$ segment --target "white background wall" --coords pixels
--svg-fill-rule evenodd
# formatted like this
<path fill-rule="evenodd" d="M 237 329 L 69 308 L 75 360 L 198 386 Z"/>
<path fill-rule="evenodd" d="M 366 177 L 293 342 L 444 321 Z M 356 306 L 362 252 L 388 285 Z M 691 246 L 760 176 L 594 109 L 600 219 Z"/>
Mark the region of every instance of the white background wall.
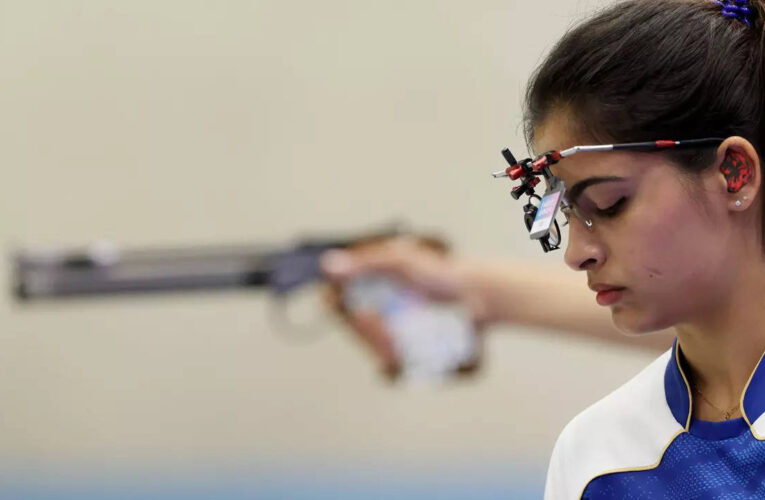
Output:
<path fill-rule="evenodd" d="M 538 265 L 561 265 L 562 253 L 543 256 L 523 233 L 519 206 L 508 197 L 508 185 L 488 176 L 504 164 L 498 152 L 506 145 L 522 151 L 520 103 L 527 76 L 565 28 L 598 2 L 553 0 L 549 2 L 420 0 L 414 2 L 292 1 L 191 1 L 1 0 L 0 7 L 0 241 L 3 250 L 32 245 L 76 245 L 102 239 L 133 246 L 236 242 L 284 243 L 303 233 L 367 230 L 397 217 L 420 229 L 441 232 L 464 254 L 525 256 Z M 526 481 L 538 488 L 554 438 L 569 418 L 640 370 L 652 355 L 548 333 L 505 327 L 489 334 L 487 366 L 477 378 L 433 391 L 410 391 L 383 383 L 370 359 L 338 321 L 326 316 L 315 321 L 315 337 L 306 342 L 287 338 L 268 322 L 269 299 L 259 292 L 67 302 L 23 307 L 13 302 L 5 287 L 0 314 L 0 456 L 5 484 L 50 485 L 53 492 L 65 482 L 166 480 L 271 477 L 366 477 L 373 484 L 406 470 L 449 483 L 466 474 L 498 481 L 503 492 Z M 3 282 L 9 285 L 7 265 L 2 267 Z"/>

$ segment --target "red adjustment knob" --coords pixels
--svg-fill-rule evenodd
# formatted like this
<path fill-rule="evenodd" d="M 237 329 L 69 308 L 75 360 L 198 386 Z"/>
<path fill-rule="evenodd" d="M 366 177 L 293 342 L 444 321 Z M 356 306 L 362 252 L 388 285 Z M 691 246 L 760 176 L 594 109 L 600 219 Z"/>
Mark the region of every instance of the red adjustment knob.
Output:
<path fill-rule="evenodd" d="M 519 165 L 515 165 L 511 167 L 509 167 L 508 172 L 507 172 L 511 180 L 516 180 L 522 176 L 523 174 L 523 170 L 521 166 Z"/>
<path fill-rule="evenodd" d="M 534 187 L 539 184 L 541 178 L 535 177 L 528 181 L 529 186 Z"/>
<path fill-rule="evenodd" d="M 545 168 L 549 166 L 549 162 L 547 158 L 548 157 L 541 157 L 532 163 L 532 168 L 534 172 L 538 172 Z"/>

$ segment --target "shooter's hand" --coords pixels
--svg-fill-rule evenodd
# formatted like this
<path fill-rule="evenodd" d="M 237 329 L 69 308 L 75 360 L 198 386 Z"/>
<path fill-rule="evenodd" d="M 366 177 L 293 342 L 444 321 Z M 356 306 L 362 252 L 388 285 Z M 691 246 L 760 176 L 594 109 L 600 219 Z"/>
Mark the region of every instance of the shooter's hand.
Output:
<path fill-rule="evenodd" d="M 431 300 L 458 303 L 469 311 L 478 328 L 483 321 L 480 305 L 471 295 L 466 278 L 468 264 L 459 258 L 447 253 L 445 246 L 437 240 L 422 238 L 400 237 L 379 241 L 369 241 L 346 251 L 330 250 L 321 257 L 321 268 L 332 284 L 327 293 L 327 299 L 332 308 L 341 314 L 362 340 L 369 345 L 382 364 L 383 371 L 394 378 L 400 372 L 400 362 L 393 347 L 391 334 L 386 329 L 381 314 L 347 310 L 343 296 L 343 285 L 353 278 L 368 273 L 387 275 Z M 472 372 L 478 365 L 477 359 L 472 365 L 463 367 L 460 372 Z M 476 339 L 479 346 L 480 353 L 480 339 Z"/>

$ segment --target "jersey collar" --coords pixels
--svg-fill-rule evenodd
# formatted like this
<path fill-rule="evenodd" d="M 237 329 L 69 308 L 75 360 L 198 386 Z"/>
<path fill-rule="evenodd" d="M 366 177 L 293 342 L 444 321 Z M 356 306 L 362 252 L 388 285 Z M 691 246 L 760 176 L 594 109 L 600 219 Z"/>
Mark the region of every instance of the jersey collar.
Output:
<path fill-rule="evenodd" d="M 684 364 L 681 360 L 681 350 L 676 338 L 672 347 L 672 352 L 665 371 L 664 381 L 665 395 L 667 403 L 675 420 L 688 431 L 691 421 L 692 395 L 688 375 L 684 368 Z M 764 355 L 760 359 L 750 376 L 749 380 L 743 391 L 740 404 L 742 414 L 750 426 L 762 415 L 765 414 L 765 364 L 763 360 Z"/>

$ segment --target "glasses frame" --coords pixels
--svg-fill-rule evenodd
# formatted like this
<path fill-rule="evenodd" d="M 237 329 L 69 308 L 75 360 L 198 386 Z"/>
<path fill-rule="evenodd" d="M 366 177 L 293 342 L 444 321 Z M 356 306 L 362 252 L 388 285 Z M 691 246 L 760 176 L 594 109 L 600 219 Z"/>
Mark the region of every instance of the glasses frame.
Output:
<path fill-rule="evenodd" d="M 528 195 L 528 201 L 524 207 L 524 221 L 532 238 L 539 241 L 545 253 L 559 249 L 561 242 L 560 227 L 555 218 L 558 212 L 562 213 L 566 220 L 565 227 L 569 222 L 572 213 L 583 222 L 588 229 L 592 230 L 594 224 L 592 219 L 584 216 L 578 209 L 565 198 L 565 187 L 562 180 L 551 173 L 550 167 L 564 159 L 580 152 L 641 151 L 651 152 L 672 149 L 677 150 L 699 149 L 717 147 L 723 142 L 725 138 L 713 137 L 696 139 L 682 140 L 666 140 L 596 145 L 580 145 L 557 151 L 549 151 L 532 158 L 517 161 L 508 148 L 501 153 L 509 165 L 506 169 L 491 174 L 495 178 L 509 177 L 511 181 L 520 180 L 520 184 L 512 187 L 511 196 L 517 201 L 522 195 Z M 560 190 L 558 201 L 551 201 L 555 206 L 544 211 L 544 217 L 540 218 L 539 207 L 532 203 L 533 198 L 539 200 L 540 206 L 552 195 L 558 196 Z M 535 189 L 542 179 L 546 180 L 547 187 L 542 198 L 535 193 Z M 551 228 L 556 231 L 558 238 L 551 241 Z M 532 227 L 538 227 L 538 231 L 532 231 Z"/>

